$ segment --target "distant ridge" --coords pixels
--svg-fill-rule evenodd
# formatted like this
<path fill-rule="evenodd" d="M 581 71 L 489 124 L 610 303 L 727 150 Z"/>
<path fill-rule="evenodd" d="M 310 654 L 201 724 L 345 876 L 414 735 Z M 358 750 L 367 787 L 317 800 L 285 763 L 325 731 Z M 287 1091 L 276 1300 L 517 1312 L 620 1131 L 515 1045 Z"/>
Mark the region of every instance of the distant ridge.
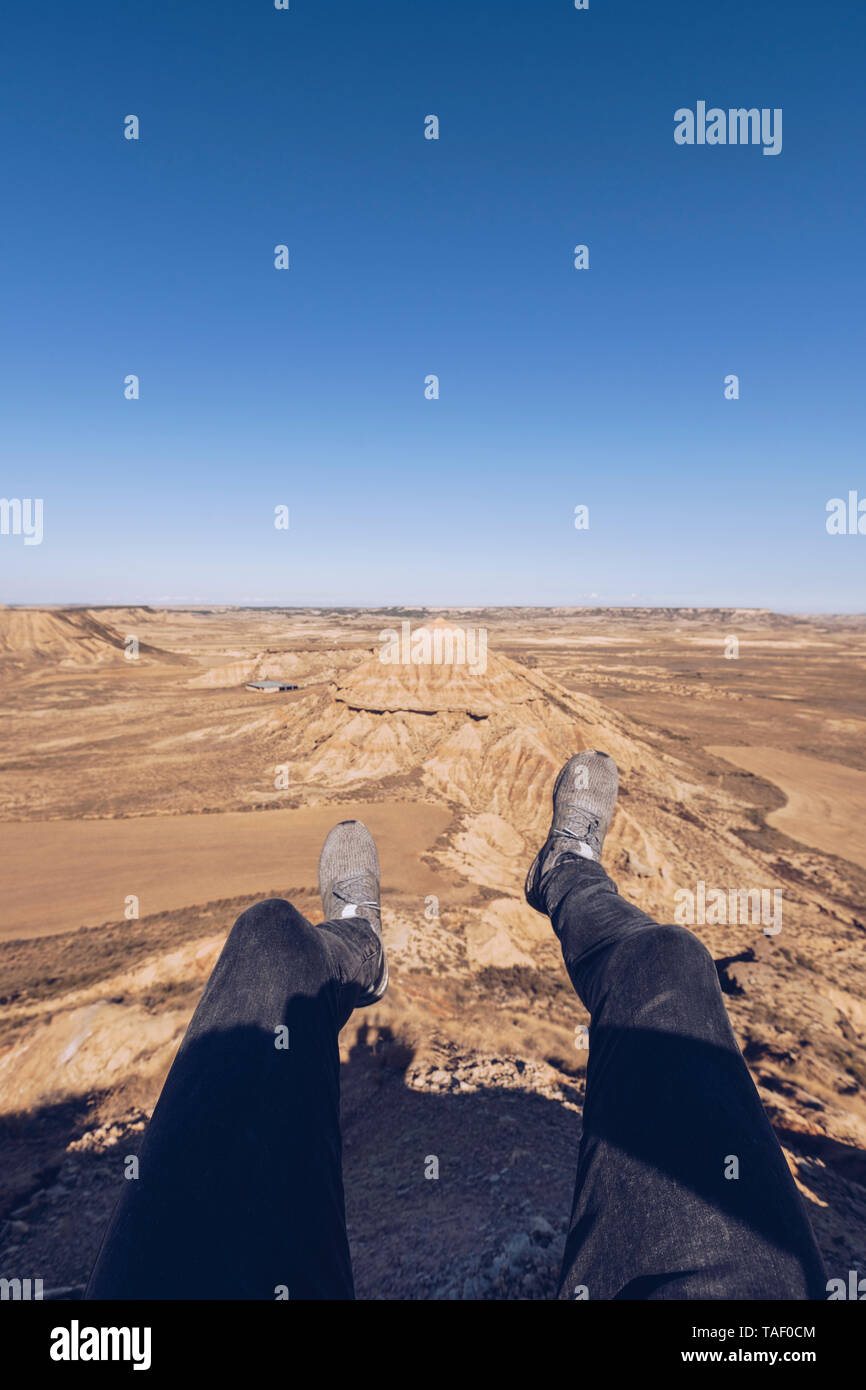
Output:
<path fill-rule="evenodd" d="M 24 666 L 34 663 L 51 662 L 63 667 L 85 667 L 125 661 L 127 630 L 111 626 L 86 609 L 0 608 L 0 659 Z M 137 660 L 186 665 L 189 659 L 180 654 L 165 651 L 139 639 Z M 120 619 L 132 627 L 136 610 L 120 610 Z"/>

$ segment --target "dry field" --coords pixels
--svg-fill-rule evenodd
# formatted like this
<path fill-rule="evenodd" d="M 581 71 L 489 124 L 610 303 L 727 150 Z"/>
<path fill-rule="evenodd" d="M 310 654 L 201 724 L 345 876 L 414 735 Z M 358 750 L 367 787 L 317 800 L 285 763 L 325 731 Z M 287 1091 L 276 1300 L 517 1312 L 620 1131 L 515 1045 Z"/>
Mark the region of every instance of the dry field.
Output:
<path fill-rule="evenodd" d="M 286 895 L 315 920 L 315 860 L 332 821 L 358 814 L 375 830 L 383 862 L 384 928 L 393 982 L 384 1002 L 352 1018 L 342 1035 L 346 1195 L 359 1298 L 550 1298 L 573 1186 L 586 1054 L 575 1048 L 575 1025 L 585 1022 L 547 924 L 522 903 L 522 878 L 547 823 L 554 772 L 572 751 L 598 746 L 617 758 L 623 788 L 605 859 L 622 892 L 661 920 L 672 920 L 679 889 L 781 889 L 783 930 L 770 937 L 757 924 L 695 926 L 715 956 L 734 1027 L 808 1206 L 831 1276 L 863 1269 L 866 1231 L 866 618 L 803 619 L 748 610 L 448 610 L 448 621 L 487 633 L 487 668 L 384 666 L 378 658 L 381 630 L 438 618 L 420 610 L 0 610 L 0 680 L 2 684 L 0 994 L 0 1274 L 34 1278 L 73 1297 L 85 1280 L 110 1209 L 191 1011 L 234 917 L 259 896 Z M 268 695 L 244 688 L 255 677 L 280 677 L 302 688 Z M 424 1156 L 440 1155 L 440 1182 L 423 1181 Z M 130 635 L 140 643 L 136 661 L 123 655 Z"/>

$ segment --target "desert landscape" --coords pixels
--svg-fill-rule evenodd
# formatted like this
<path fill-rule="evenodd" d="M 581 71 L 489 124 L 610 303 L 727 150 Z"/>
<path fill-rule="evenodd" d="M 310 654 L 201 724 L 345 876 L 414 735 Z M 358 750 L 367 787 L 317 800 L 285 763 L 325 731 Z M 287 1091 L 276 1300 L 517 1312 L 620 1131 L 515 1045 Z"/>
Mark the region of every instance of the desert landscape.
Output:
<path fill-rule="evenodd" d="M 341 1035 L 346 1197 L 357 1292 L 361 1299 L 547 1299 L 553 1296 L 574 1181 L 586 1059 L 581 1032 L 588 1019 L 569 984 L 550 925 L 524 904 L 522 879 L 548 825 L 553 779 L 565 758 L 584 747 L 609 751 L 620 766 L 621 792 L 604 859 L 621 892 L 663 922 L 673 920 L 684 892 L 768 890 L 781 895 L 781 929 L 708 918 L 692 926 L 713 953 L 735 1031 L 809 1211 L 831 1278 L 866 1268 L 866 617 L 797 617 L 735 609 L 473 609 L 9 608 L 0 610 L 2 893 L 0 945 L 0 1274 L 41 1279 L 50 1297 L 79 1298 L 120 1185 L 203 984 L 237 915 L 259 897 L 284 896 L 317 921 L 316 864 L 321 841 L 334 821 L 359 815 L 376 835 L 383 867 L 383 923 L 392 981 L 384 1001 L 353 1016 Z M 385 631 L 484 632 L 484 663 L 383 663 Z M 246 683 L 270 678 L 299 688 L 257 692 Z M 425 1158 L 439 1157 L 439 1181 L 424 1180 Z"/>

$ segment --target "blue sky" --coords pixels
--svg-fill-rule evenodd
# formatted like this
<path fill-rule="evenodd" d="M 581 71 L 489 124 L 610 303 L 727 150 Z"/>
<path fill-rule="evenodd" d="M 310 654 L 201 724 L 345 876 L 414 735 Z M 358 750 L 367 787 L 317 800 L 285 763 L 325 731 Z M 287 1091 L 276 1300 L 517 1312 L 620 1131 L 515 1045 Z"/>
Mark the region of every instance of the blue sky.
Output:
<path fill-rule="evenodd" d="M 261 602 L 287 604 L 741 604 L 797 611 L 863 611 L 866 536 L 827 536 L 825 502 L 856 488 L 865 497 L 862 65 L 866 20 L 862 6 L 734 0 L 724 5 L 593 0 L 585 13 L 566 0 L 444 0 L 432 7 L 404 0 L 293 0 L 287 13 L 264 1 L 26 6 L 18 0 L 6 20 L 0 75 L 4 332 L 0 341 L 0 495 L 44 498 L 43 544 L 0 535 L 0 600 L 8 602 Z M 673 140 L 675 109 L 709 105 L 783 108 L 783 152 L 771 158 L 754 146 L 680 147 Z M 573 269 L 572 247 L 589 245 L 590 270 Z M 141 399 L 123 399 L 126 374 L 140 376 Z M 740 400 L 723 399 L 726 374 L 740 376 Z M 276 244 L 290 246 L 291 269 L 274 270 Z M 439 116 L 440 140 L 424 140 L 424 116 Z M 122 138 L 128 113 L 141 120 L 139 141 Z M 278 504 L 291 508 L 289 531 L 272 526 Z M 589 530 L 574 530 L 575 505 L 589 506 Z M 427 374 L 440 376 L 440 399 L 424 399 Z"/>

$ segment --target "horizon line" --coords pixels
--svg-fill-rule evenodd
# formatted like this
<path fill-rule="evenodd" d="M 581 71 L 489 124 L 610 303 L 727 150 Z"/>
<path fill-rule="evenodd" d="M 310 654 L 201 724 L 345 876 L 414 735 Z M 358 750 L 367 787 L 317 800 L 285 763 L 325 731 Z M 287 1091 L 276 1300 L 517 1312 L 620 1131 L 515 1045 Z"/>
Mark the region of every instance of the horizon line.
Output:
<path fill-rule="evenodd" d="M 586 604 L 539 603 L 503 603 L 465 604 L 395 603 L 367 604 L 316 603 L 290 604 L 264 601 L 246 602 L 211 600 L 160 602 L 144 600 L 112 601 L 46 601 L 39 602 L 0 602 L 0 610 L 112 610 L 128 608 L 147 608 L 155 611 L 196 612 L 217 608 L 242 612 L 262 611 L 299 612 L 323 611 L 348 613 L 485 612 L 499 610 L 542 613 L 559 612 L 573 613 L 606 611 L 617 612 L 667 612 L 675 610 L 697 613 L 732 612 L 794 618 L 866 618 L 866 609 L 832 610 L 779 609 L 762 605 L 746 605 L 734 603 L 693 604 L 678 602 L 636 604 L 598 601 Z"/>

